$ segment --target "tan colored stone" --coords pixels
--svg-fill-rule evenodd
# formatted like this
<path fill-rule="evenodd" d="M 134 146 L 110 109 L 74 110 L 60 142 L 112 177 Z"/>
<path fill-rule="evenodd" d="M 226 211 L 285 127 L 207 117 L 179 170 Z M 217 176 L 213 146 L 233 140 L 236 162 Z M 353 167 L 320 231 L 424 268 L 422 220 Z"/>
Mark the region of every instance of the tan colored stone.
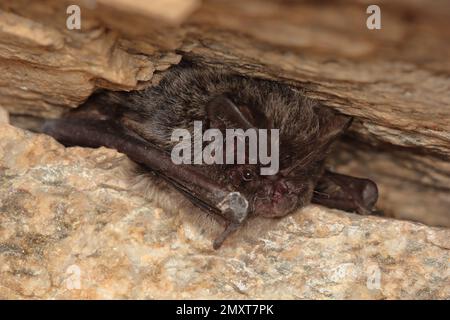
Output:
<path fill-rule="evenodd" d="M 3 124 L 8 124 L 9 122 L 9 115 L 8 113 L 4 108 L 0 107 L 0 125 Z"/>
<path fill-rule="evenodd" d="M 429 227 L 411 222 L 355 215 L 311 205 L 288 217 L 278 220 L 255 220 L 228 240 L 220 250 L 214 251 L 210 243 L 218 229 L 201 214 L 195 219 L 186 212 L 163 210 L 156 203 L 133 191 L 131 183 L 123 173 L 132 164 L 125 156 L 108 149 L 65 148 L 47 136 L 32 134 L 8 125 L 0 125 L 0 298 L 252 298 L 295 299 L 299 298 L 442 299 L 450 299 L 449 263 L 450 229 Z M 166 201 L 178 201 L 178 197 L 168 191 Z"/>
<path fill-rule="evenodd" d="M 99 3 L 116 8 L 122 11 L 129 11 L 140 14 L 144 14 L 150 18 L 159 18 L 173 24 L 179 24 L 200 5 L 200 0 L 153 0 L 150 2 L 146 0 L 136 0 L 132 1 L 122 0 L 97 0 Z"/>

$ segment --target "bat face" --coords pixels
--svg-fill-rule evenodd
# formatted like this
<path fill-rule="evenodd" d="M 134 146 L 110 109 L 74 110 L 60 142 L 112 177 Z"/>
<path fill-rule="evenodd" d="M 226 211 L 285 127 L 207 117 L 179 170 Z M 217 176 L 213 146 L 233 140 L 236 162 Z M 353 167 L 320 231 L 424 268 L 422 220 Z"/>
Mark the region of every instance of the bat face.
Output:
<path fill-rule="evenodd" d="M 226 166 L 226 184 L 231 185 L 233 189 L 246 196 L 249 202 L 249 209 L 251 214 L 272 218 L 285 216 L 294 210 L 309 203 L 312 197 L 314 188 L 322 172 L 323 162 L 328 152 L 330 145 L 349 125 L 349 118 L 338 115 L 325 109 L 316 108 L 306 105 L 299 106 L 285 105 L 280 100 L 276 106 L 268 104 L 265 108 L 255 108 L 248 104 L 243 104 L 223 96 L 219 96 L 211 101 L 206 107 L 211 126 L 222 130 L 237 127 L 242 130 L 276 130 L 280 133 L 275 146 L 269 134 L 264 138 L 258 137 L 258 147 L 264 142 L 270 151 L 273 160 L 277 160 L 278 170 L 273 174 L 265 175 L 261 174 L 262 163 L 248 164 L 248 156 L 245 157 L 245 164 Z M 245 150 L 250 152 L 250 146 L 253 142 L 245 139 Z M 276 146 L 278 152 L 274 152 Z"/>
<path fill-rule="evenodd" d="M 313 183 L 304 180 L 299 183 L 299 178 L 288 176 L 284 170 L 274 175 L 265 176 L 260 175 L 258 170 L 254 166 L 248 165 L 241 165 L 231 168 L 228 172 L 231 183 L 235 189 L 242 193 L 249 199 L 250 211 L 253 215 L 258 215 L 270 218 L 281 217 L 287 215 L 295 209 L 301 206 L 311 197 Z"/>

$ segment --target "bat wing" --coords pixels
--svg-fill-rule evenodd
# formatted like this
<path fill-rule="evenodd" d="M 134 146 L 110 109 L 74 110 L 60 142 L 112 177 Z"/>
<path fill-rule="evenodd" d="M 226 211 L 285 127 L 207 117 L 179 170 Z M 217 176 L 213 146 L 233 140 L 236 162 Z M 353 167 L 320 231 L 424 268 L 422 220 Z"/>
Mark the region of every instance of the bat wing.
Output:
<path fill-rule="evenodd" d="M 188 165 L 177 165 L 173 163 L 168 153 L 134 134 L 113 121 L 107 120 L 72 117 L 45 121 L 43 128 L 43 132 L 52 136 L 57 140 L 68 146 L 76 145 L 95 148 L 102 146 L 115 149 L 125 154 L 132 160 L 154 171 L 190 199 L 193 203 L 206 211 L 224 219 L 227 225 L 226 229 L 214 242 L 214 249 L 219 248 L 228 235 L 238 228 L 247 217 L 248 202 L 240 193 L 232 192 L 227 186 L 223 186 L 207 177 L 196 167 Z"/>

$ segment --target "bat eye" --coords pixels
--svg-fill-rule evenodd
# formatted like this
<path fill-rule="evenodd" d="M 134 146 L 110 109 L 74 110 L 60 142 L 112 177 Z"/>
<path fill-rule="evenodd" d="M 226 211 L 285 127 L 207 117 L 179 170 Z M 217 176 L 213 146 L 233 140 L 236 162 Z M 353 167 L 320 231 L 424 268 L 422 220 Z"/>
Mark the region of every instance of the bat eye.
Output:
<path fill-rule="evenodd" d="M 243 180 L 246 181 L 251 181 L 253 178 L 253 172 L 251 170 L 245 169 L 242 174 Z"/>

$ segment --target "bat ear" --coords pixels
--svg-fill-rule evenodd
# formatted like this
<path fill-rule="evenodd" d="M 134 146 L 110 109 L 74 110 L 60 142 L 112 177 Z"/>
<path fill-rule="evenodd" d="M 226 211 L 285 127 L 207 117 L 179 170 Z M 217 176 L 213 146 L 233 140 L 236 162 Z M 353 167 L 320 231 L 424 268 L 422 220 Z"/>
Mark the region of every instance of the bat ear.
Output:
<path fill-rule="evenodd" d="M 227 126 L 232 125 L 237 126 L 234 128 L 241 128 L 245 130 L 251 128 L 255 128 L 255 126 L 252 122 L 250 111 L 246 109 L 241 109 L 236 106 L 230 99 L 223 95 L 221 95 L 216 97 L 207 104 L 206 109 L 207 116 L 210 121 L 210 127 L 219 129 L 224 130 Z"/>
<path fill-rule="evenodd" d="M 320 108 L 316 111 L 319 117 L 319 122 L 320 130 L 319 137 L 321 144 L 327 144 L 332 142 L 338 138 L 342 133 L 346 131 L 349 126 L 351 125 L 353 118 L 348 116 L 336 113 L 329 109 L 325 109 L 325 107 Z"/>

